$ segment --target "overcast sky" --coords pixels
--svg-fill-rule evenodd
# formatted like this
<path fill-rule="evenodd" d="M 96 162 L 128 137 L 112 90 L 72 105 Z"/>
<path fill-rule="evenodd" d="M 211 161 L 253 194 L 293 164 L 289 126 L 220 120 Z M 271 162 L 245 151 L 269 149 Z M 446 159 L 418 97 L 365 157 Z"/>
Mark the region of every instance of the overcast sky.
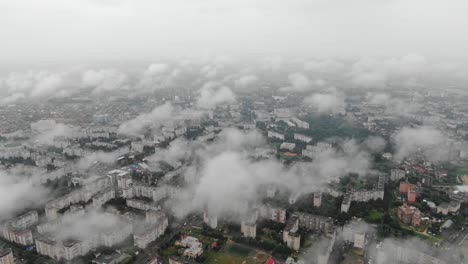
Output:
<path fill-rule="evenodd" d="M 0 0 L 0 61 L 7 62 L 43 62 L 75 60 L 86 61 L 90 60 L 149 59 L 163 56 L 238 55 L 263 55 L 352 56 L 400 56 L 411 52 L 438 58 L 467 59 L 468 35 L 468 0 L 276 0 L 74 0 Z"/>

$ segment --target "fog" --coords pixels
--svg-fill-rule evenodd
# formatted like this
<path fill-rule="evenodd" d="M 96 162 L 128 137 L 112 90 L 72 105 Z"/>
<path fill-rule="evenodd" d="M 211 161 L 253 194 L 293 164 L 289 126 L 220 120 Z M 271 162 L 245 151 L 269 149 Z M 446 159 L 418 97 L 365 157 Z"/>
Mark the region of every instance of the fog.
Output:
<path fill-rule="evenodd" d="M 0 220 L 4 220 L 9 218 L 27 208 L 33 208 L 34 206 L 38 206 L 45 202 L 47 198 L 48 190 L 39 183 L 39 177 L 38 172 L 35 172 L 35 176 L 29 176 L 20 174 L 13 171 L 8 171 L 0 170 Z"/>
<path fill-rule="evenodd" d="M 360 56 L 400 56 L 413 52 L 431 56 L 447 58 L 467 58 L 465 48 L 468 43 L 468 19 L 464 14 L 468 4 L 465 0 L 442 1 L 438 0 L 389 1 L 359 0 L 350 2 L 315 0 L 295 0 L 286 2 L 278 0 L 203 1 L 97 0 L 74 1 L 70 0 L 47 0 L 38 2 L 33 0 L 2 0 L 0 4 L 0 32 L 3 41 L 0 51 L 0 61 L 35 63 L 40 62 L 105 60 L 152 59 L 161 56 L 200 56 L 223 55 L 234 56 L 269 55 L 302 55 L 355 57 Z M 384 76 L 370 75 L 363 79 L 358 77 L 357 81 L 375 81 Z"/>

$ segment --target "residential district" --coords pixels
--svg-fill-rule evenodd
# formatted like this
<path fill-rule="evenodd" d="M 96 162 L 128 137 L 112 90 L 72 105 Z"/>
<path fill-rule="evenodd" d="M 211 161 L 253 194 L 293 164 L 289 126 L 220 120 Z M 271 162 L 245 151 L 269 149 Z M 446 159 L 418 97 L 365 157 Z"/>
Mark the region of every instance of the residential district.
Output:
<path fill-rule="evenodd" d="M 355 91 L 347 96 L 342 106 L 326 113 L 298 103 L 303 99 L 293 94 L 279 94 L 267 89 L 259 89 L 254 94 L 237 93 L 235 100 L 206 109 L 196 104 L 197 95 L 188 91 L 162 91 L 158 94 L 129 98 L 120 94 L 106 100 L 83 94 L 68 98 L 58 98 L 40 103 L 19 103 L 0 107 L 0 158 L 2 175 L 15 175 L 10 192 L 1 196 L 9 197 L 25 189 L 24 198 L 10 205 L 11 210 L 2 214 L 0 249 L 0 264 L 27 263 L 143 263 L 147 264 L 166 263 L 259 263 L 324 263 L 468 263 L 468 114 L 465 94 L 456 88 L 439 92 L 411 89 L 390 91 L 391 95 L 409 108 L 416 104 L 423 106 L 416 111 L 391 111 L 370 101 L 368 91 Z M 433 130 L 442 133 L 424 141 L 420 140 Z M 237 160 L 242 166 L 231 165 L 230 160 Z"/>

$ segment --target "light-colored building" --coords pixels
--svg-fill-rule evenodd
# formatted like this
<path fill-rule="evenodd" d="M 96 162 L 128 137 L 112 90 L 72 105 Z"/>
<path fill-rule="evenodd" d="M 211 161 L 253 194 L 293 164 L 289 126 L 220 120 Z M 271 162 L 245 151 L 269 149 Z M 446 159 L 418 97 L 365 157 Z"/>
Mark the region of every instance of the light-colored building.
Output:
<path fill-rule="evenodd" d="M 294 139 L 305 143 L 309 143 L 313 140 L 312 137 L 307 136 L 302 134 L 296 133 L 294 133 Z"/>
<path fill-rule="evenodd" d="M 159 237 L 163 235 L 168 226 L 168 220 L 167 216 L 163 214 L 159 214 L 157 221 L 151 216 L 147 217 L 148 221 L 145 225 L 140 227 L 134 231 L 134 243 L 136 247 L 142 248 L 146 248 L 148 244 L 154 241 Z"/>
<path fill-rule="evenodd" d="M 347 194 L 344 194 L 343 199 L 341 205 L 341 212 L 347 213 L 349 210 L 351 203 L 351 195 L 349 193 L 345 193 Z"/>
<path fill-rule="evenodd" d="M 320 207 L 321 205 L 322 197 L 322 193 L 320 192 L 315 192 L 313 195 L 313 206 L 316 207 Z"/>
<path fill-rule="evenodd" d="M 269 139 L 270 138 L 275 139 L 285 140 L 285 136 L 282 134 L 272 131 L 268 131 L 267 135 Z"/>
<path fill-rule="evenodd" d="M 89 250 L 86 245 L 82 242 L 78 240 L 69 240 L 62 242 L 56 241 L 50 237 L 42 236 L 35 240 L 36 249 L 39 254 L 45 255 L 50 257 L 56 260 L 62 260 L 60 259 L 70 260 L 77 257 L 85 254 Z"/>
<path fill-rule="evenodd" d="M 300 243 L 301 237 L 299 233 L 298 234 L 299 226 L 299 219 L 294 214 L 288 221 L 283 231 L 283 242 L 285 242 L 289 248 L 290 248 L 297 251 L 300 249 Z"/>
<path fill-rule="evenodd" d="M 347 224 L 343 226 L 342 233 L 342 237 L 344 241 L 352 242 L 354 247 L 362 249 L 364 249 L 365 246 L 367 242 L 366 236 L 369 229 L 369 226 L 363 221 L 354 219 L 354 220 Z"/>
<path fill-rule="evenodd" d="M 299 119 L 295 117 L 291 117 L 293 118 L 289 119 L 299 127 L 305 129 L 309 129 L 309 123 L 306 122 Z"/>
<path fill-rule="evenodd" d="M 244 237 L 248 237 L 255 238 L 256 236 L 256 231 L 257 227 L 255 222 L 243 221 L 242 220 L 241 227 L 241 231 Z"/>
<path fill-rule="evenodd" d="M 95 195 L 92 199 L 92 204 L 93 208 L 97 209 L 100 208 L 106 203 L 112 199 L 113 199 L 117 196 L 115 196 L 115 191 L 112 187 L 108 187 L 108 188 Z"/>
<path fill-rule="evenodd" d="M 202 255 L 203 253 L 203 245 L 197 238 L 189 236 L 183 236 L 181 240 L 175 243 L 181 246 L 186 248 L 183 253 L 184 257 L 193 258 L 191 259 L 196 258 Z"/>

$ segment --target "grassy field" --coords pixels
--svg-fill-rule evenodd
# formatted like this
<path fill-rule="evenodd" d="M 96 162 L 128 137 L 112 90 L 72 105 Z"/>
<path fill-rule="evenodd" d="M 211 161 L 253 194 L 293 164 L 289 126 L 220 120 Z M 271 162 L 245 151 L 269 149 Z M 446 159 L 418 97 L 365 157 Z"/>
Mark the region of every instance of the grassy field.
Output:
<path fill-rule="evenodd" d="M 252 252 L 252 249 L 246 246 L 234 243 L 233 243 L 229 245 L 228 244 L 227 250 L 230 254 L 246 257 Z"/>
<path fill-rule="evenodd" d="M 269 255 L 266 253 L 247 246 L 232 242 L 228 242 L 225 248 L 218 252 L 210 251 L 207 258 L 204 263 L 211 264 L 262 264 L 268 259 Z"/>
<path fill-rule="evenodd" d="M 373 222 L 378 222 L 383 218 L 384 214 L 385 213 L 374 210 L 371 210 L 369 213 L 369 220 Z"/>

